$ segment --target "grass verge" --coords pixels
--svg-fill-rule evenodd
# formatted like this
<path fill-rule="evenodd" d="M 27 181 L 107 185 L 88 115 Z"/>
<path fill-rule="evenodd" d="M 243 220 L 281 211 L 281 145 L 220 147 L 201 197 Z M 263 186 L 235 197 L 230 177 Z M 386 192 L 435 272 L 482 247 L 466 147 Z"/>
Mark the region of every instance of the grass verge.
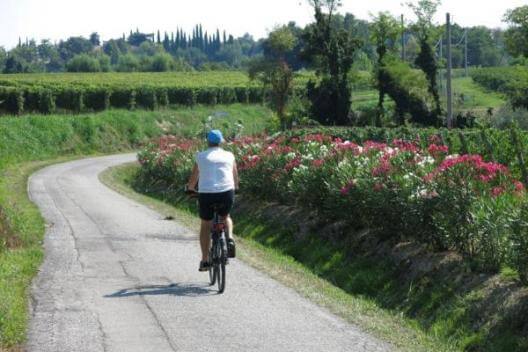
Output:
<path fill-rule="evenodd" d="M 3 346 L 11 351 L 23 350 L 18 345 L 24 341 L 28 319 L 27 308 L 27 290 L 43 259 L 42 242 L 45 230 L 45 223 L 38 209 L 29 199 L 27 193 L 27 181 L 30 175 L 40 169 L 52 164 L 72 160 L 71 156 L 52 160 L 31 162 L 9 166 L 1 172 L 0 183 L 0 201 L 3 221 L 0 236 L 4 249 L 0 254 L 0 316 L 0 340 Z"/>
<path fill-rule="evenodd" d="M 366 292 L 362 294 L 352 294 L 334 284 L 330 269 L 340 262 L 342 258 L 334 249 L 324 244 L 322 240 L 305 243 L 303 247 L 298 247 L 297 253 L 305 253 L 304 258 L 290 255 L 292 248 L 286 248 L 293 244 L 279 243 L 281 239 L 292 238 L 291 234 L 285 234 L 286 228 L 277 227 L 239 209 L 235 214 L 237 232 L 244 233 L 243 237 L 237 237 L 239 258 L 257 269 L 265 272 L 273 278 L 292 288 L 305 297 L 379 338 L 389 342 L 402 351 L 458 351 L 454 344 L 424 332 L 416 321 L 408 318 L 401 311 L 384 309 Z M 200 222 L 192 205 L 184 201 L 169 203 L 163 199 L 163 195 L 154 193 L 142 194 L 135 191 L 133 187 L 136 172 L 139 166 L 135 164 L 128 164 L 109 169 L 100 176 L 103 183 L 122 194 L 182 223 L 188 227 L 197 228 Z M 371 287 L 365 280 L 376 280 L 380 283 L 393 273 L 385 267 L 360 260 L 353 266 L 348 266 L 340 273 L 351 273 L 349 282 L 356 286 L 364 285 Z M 334 252 L 329 262 L 328 258 L 329 252 Z"/>

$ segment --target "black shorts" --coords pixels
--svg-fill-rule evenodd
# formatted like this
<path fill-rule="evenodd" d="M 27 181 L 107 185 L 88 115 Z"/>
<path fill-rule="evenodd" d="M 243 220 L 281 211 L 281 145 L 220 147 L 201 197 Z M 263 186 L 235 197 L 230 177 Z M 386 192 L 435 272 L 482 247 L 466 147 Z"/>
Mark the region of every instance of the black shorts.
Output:
<path fill-rule="evenodd" d="M 223 217 L 227 216 L 230 212 L 233 206 L 234 202 L 234 190 L 230 190 L 225 192 L 219 193 L 199 193 L 199 215 L 202 220 L 212 220 L 214 216 L 214 204 L 219 205 L 218 214 Z"/>

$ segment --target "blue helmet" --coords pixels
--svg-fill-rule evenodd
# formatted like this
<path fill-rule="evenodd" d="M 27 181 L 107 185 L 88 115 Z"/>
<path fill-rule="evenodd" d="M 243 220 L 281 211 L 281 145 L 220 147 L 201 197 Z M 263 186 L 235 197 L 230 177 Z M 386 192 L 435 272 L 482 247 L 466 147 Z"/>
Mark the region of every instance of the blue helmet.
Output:
<path fill-rule="evenodd" d="M 222 134 L 220 130 L 212 130 L 208 132 L 207 137 L 207 141 L 212 144 L 219 144 L 225 141 Z"/>

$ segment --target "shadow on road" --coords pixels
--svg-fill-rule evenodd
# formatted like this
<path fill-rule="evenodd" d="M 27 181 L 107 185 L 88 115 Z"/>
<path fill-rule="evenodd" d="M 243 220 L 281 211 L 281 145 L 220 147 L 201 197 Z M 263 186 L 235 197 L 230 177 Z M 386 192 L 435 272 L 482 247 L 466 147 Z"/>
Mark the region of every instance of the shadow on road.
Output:
<path fill-rule="evenodd" d="M 139 286 L 123 289 L 111 294 L 103 296 L 106 298 L 114 298 L 135 296 L 158 295 L 168 295 L 181 296 L 194 297 L 212 295 L 216 295 L 218 291 L 209 288 L 209 286 L 205 284 L 178 284 L 174 283 L 169 285 L 153 285 Z"/>

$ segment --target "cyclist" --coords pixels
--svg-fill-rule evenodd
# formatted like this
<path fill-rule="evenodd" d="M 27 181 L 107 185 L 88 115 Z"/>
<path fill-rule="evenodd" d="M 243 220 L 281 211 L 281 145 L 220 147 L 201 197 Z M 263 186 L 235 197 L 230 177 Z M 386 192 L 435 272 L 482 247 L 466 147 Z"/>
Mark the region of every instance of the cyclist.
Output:
<path fill-rule="evenodd" d="M 210 234 L 214 212 L 213 205 L 221 205 L 217 210 L 219 215 L 225 219 L 226 229 L 228 256 L 235 257 L 235 245 L 232 234 L 233 232 L 233 223 L 229 214 L 233 206 L 235 189 L 238 189 L 239 181 L 237 168 L 234 155 L 220 147 L 224 140 L 221 131 L 217 130 L 212 130 L 207 135 L 208 149 L 196 154 L 196 161 L 186 188 L 191 191 L 196 191 L 196 185 L 198 184 L 199 215 L 201 219 L 200 238 L 200 242 L 202 257 L 199 267 L 199 271 L 207 271 L 210 266 L 208 255 L 211 241 Z"/>

